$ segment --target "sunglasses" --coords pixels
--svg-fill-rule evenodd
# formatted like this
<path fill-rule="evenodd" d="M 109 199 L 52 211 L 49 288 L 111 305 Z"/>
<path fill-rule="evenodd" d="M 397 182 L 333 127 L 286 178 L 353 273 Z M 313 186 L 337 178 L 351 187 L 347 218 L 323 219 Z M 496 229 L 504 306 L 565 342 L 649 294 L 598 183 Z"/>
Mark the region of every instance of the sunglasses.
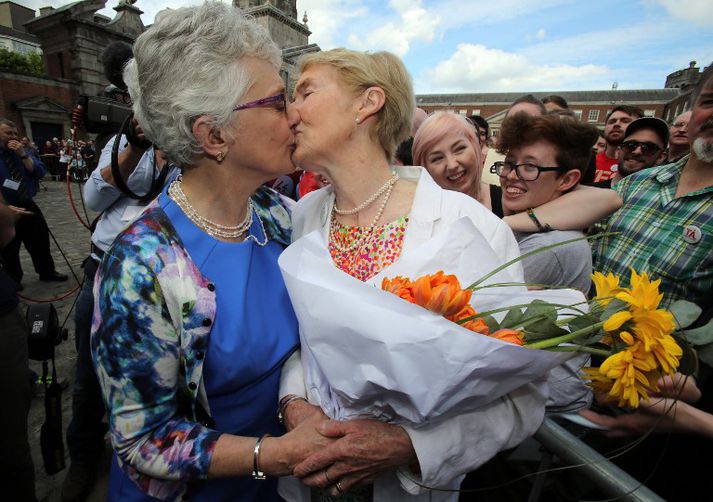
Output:
<path fill-rule="evenodd" d="M 630 154 L 634 152 L 640 147 L 642 155 L 650 155 L 658 153 L 663 149 L 654 143 L 650 142 L 644 142 L 636 141 L 630 140 L 632 141 L 626 141 L 621 144 L 620 147 L 625 153 Z"/>
<path fill-rule="evenodd" d="M 275 104 L 282 104 L 282 111 L 286 111 L 286 97 L 284 92 L 283 92 L 276 95 L 259 99 L 236 106 L 232 111 L 238 111 L 247 109 L 264 107 L 269 106 Z"/>

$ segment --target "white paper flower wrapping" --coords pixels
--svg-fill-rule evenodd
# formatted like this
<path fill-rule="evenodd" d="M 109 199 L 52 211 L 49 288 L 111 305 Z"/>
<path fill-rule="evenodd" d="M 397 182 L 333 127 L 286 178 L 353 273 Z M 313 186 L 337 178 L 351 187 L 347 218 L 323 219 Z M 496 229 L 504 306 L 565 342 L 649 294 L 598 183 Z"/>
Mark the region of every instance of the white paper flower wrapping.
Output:
<path fill-rule="evenodd" d="M 521 386 L 545 375 L 573 355 L 525 348 L 475 333 L 380 288 L 382 278 L 400 275 L 413 279 L 442 270 L 447 274 L 455 274 L 464 288 L 502 264 L 482 235 L 468 218 L 457 221 L 446 231 L 407 253 L 365 284 L 334 267 L 322 235 L 315 231 L 293 243 L 280 257 L 279 264 L 299 322 L 305 381 L 309 398 L 335 420 L 370 417 L 390 422 L 416 425 L 479 408 Z M 488 288 L 473 294 L 472 305 L 478 312 L 530 302 L 536 298 L 569 306 L 584 301 L 583 294 L 573 290 L 528 291 L 524 286 Z M 504 271 L 489 279 L 486 284 L 510 282 L 520 274 Z"/>

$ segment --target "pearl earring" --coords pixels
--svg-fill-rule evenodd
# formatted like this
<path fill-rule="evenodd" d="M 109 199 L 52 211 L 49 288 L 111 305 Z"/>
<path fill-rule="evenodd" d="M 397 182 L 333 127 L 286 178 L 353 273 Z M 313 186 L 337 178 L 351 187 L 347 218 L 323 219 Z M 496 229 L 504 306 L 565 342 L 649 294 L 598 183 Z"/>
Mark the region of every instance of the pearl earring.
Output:
<path fill-rule="evenodd" d="M 357 117 L 356 119 L 356 123 L 359 124 L 360 123 L 360 119 Z"/>

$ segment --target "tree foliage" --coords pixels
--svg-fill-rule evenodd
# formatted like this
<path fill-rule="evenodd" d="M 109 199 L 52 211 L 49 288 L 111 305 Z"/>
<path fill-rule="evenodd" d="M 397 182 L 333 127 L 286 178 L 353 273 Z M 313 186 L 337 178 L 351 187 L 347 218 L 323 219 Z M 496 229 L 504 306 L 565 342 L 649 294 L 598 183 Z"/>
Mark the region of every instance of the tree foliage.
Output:
<path fill-rule="evenodd" d="M 8 71 L 27 74 L 40 76 L 44 74 L 44 69 L 43 60 L 41 54 L 33 53 L 26 55 L 10 51 L 4 48 L 0 48 L 0 70 Z"/>

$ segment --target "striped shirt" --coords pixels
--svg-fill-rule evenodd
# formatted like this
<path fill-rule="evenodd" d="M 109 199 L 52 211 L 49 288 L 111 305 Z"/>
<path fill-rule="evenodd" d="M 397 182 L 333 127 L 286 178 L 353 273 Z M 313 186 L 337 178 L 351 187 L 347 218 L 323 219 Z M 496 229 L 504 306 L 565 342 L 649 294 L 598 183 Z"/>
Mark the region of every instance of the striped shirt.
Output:
<path fill-rule="evenodd" d="M 638 272 L 647 272 L 652 279 L 662 278 L 660 289 L 664 296 L 662 308 L 679 299 L 685 299 L 696 303 L 704 309 L 713 305 L 713 190 L 713 185 L 676 198 L 675 194 L 682 170 L 688 160 L 687 156 L 676 162 L 648 169 L 623 178 L 614 187 L 623 199 L 623 207 L 611 216 L 603 230 L 620 234 L 594 241 L 593 246 L 595 270 L 605 273 L 612 272 L 621 277 L 624 284 L 628 283 L 630 266 Z"/>

